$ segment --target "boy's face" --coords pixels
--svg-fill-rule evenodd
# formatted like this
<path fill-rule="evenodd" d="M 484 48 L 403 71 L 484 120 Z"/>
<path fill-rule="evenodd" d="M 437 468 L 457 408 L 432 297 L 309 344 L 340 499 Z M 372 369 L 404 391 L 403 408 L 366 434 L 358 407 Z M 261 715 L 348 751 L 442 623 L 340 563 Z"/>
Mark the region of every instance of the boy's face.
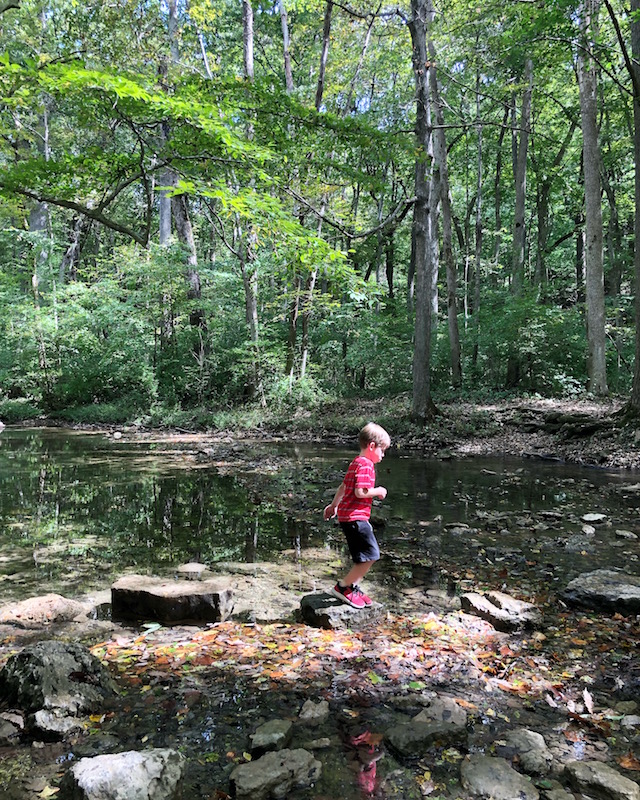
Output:
<path fill-rule="evenodd" d="M 370 460 L 375 464 L 380 462 L 383 458 L 385 454 L 386 448 L 373 442 L 370 442 L 367 448 L 367 455 Z"/>

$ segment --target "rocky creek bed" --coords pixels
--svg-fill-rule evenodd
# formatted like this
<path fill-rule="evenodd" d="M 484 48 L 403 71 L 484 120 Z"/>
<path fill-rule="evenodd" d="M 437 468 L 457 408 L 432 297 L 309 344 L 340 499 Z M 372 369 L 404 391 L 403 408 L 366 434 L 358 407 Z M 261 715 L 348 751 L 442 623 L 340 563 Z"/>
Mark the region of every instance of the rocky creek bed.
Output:
<path fill-rule="evenodd" d="M 283 552 L 275 562 L 210 564 L 191 578 L 225 580 L 233 593 L 233 608 L 225 620 L 167 624 L 157 620 L 129 622 L 104 619 L 111 596 L 109 586 L 91 596 L 34 598 L 25 604 L 8 603 L 0 609 L 0 663 L 6 671 L 13 658 L 44 641 L 78 644 L 105 669 L 114 688 L 85 706 L 75 700 L 38 728 L 32 701 L 6 691 L 0 707 L 0 793 L 9 800 L 31 800 L 36 797 L 155 798 L 287 797 L 293 800 L 396 798 L 599 800 L 640 800 L 640 700 L 638 568 L 640 526 L 630 514 L 623 522 L 595 507 L 565 508 L 560 504 L 529 516 L 478 508 L 472 523 L 428 519 L 400 531 L 401 546 L 366 582 L 376 607 L 359 613 L 342 607 L 335 622 L 313 622 L 301 609 L 331 585 L 341 565 L 335 550 L 310 547 Z M 563 432 L 524 430 L 522 410 L 513 426 L 501 412 L 483 436 L 466 436 L 458 416 L 458 431 L 438 429 L 419 446 L 444 458 L 500 452 L 622 467 L 637 466 L 634 433 L 574 441 Z M 286 471 L 286 456 L 254 454 L 233 436 L 165 435 L 179 445 L 185 469 L 207 464 L 239 477 L 259 502 L 273 497 L 288 514 L 303 518 L 309 513 L 297 484 L 302 480 L 320 508 L 327 477 L 311 467 L 299 476 Z M 81 658 L 69 673 L 72 687 L 95 687 L 100 681 Z M 631 475 L 620 483 L 630 510 L 636 509 L 640 482 Z M 161 441 L 162 435 L 124 430 L 121 435 Z M 567 553 L 579 554 L 580 571 L 562 561 Z M 411 541 L 419 532 L 426 545 L 417 555 Z M 549 410 L 537 408 L 530 412 L 537 424 Z M 514 542 L 507 534 L 515 529 L 528 534 Z M 117 794 L 129 780 L 130 795 Z"/>

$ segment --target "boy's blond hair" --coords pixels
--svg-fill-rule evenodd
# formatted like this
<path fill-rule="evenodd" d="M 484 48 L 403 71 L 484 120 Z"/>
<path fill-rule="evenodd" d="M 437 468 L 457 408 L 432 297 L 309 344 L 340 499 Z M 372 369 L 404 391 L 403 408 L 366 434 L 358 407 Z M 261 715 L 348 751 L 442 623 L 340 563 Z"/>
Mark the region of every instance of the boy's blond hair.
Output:
<path fill-rule="evenodd" d="M 365 449 L 371 442 L 386 450 L 390 445 L 391 441 L 389 435 L 384 428 L 372 422 L 370 422 L 360 430 L 358 438 L 361 449 Z"/>

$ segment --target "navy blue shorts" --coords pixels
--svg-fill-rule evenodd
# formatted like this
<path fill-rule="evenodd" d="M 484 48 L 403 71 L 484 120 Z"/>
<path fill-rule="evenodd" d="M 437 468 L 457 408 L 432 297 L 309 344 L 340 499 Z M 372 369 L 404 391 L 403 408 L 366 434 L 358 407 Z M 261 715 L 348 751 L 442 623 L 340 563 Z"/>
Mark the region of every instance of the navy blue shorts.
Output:
<path fill-rule="evenodd" d="M 351 556 L 354 563 L 360 563 L 372 561 L 376 561 L 380 559 L 380 552 L 378 544 L 371 525 L 369 521 L 360 520 L 351 522 L 341 522 L 339 523 L 346 537 Z"/>

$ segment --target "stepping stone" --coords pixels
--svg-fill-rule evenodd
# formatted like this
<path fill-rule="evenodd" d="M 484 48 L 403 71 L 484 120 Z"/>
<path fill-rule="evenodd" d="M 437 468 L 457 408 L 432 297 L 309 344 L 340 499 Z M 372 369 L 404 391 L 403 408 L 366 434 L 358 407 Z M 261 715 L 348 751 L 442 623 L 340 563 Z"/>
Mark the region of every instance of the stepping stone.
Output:
<path fill-rule="evenodd" d="M 480 617 L 491 623 L 499 631 L 508 632 L 530 627 L 539 627 L 541 623 L 541 615 L 538 609 L 530 603 L 518 600 L 502 592 L 492 591 L 485 595 L 477 593 L 467 593 L 460 597 L 463 610 Z"/>
<path fill-rule="evenodd" d="M 623 614 L 634 613 L 640 613 L 640 577 L 612 570 L 598 570 L 588 573 L 583 573 L 569 583 L 561 594 L 562 599 L 570 605 L 596 609 L 602 609 L 619 612 Z"/>
<path fill-rule="evenodd" d="M 219 579 L 213 579 L 195 582 L 175 581 L 164 581 L 141 575 L 129 575 L 121 578 L 111 586 L 113 618 L 138 619 L 152 619 L 170 623 L 189 620 L 214 622 L 226 620 L 233 611 L 233 593 L 230 582 Z"/>
<path fill-rule="evenodd" d="M 383 604 L 374 602 L 370 608 L 357 609 L 324 592 L 306 595 L 301 599 L 300 610 L 303 621 L 311 626 L 331 630 L 342 629 L 361 630 L 379 622 L 385 613 Z"/>

